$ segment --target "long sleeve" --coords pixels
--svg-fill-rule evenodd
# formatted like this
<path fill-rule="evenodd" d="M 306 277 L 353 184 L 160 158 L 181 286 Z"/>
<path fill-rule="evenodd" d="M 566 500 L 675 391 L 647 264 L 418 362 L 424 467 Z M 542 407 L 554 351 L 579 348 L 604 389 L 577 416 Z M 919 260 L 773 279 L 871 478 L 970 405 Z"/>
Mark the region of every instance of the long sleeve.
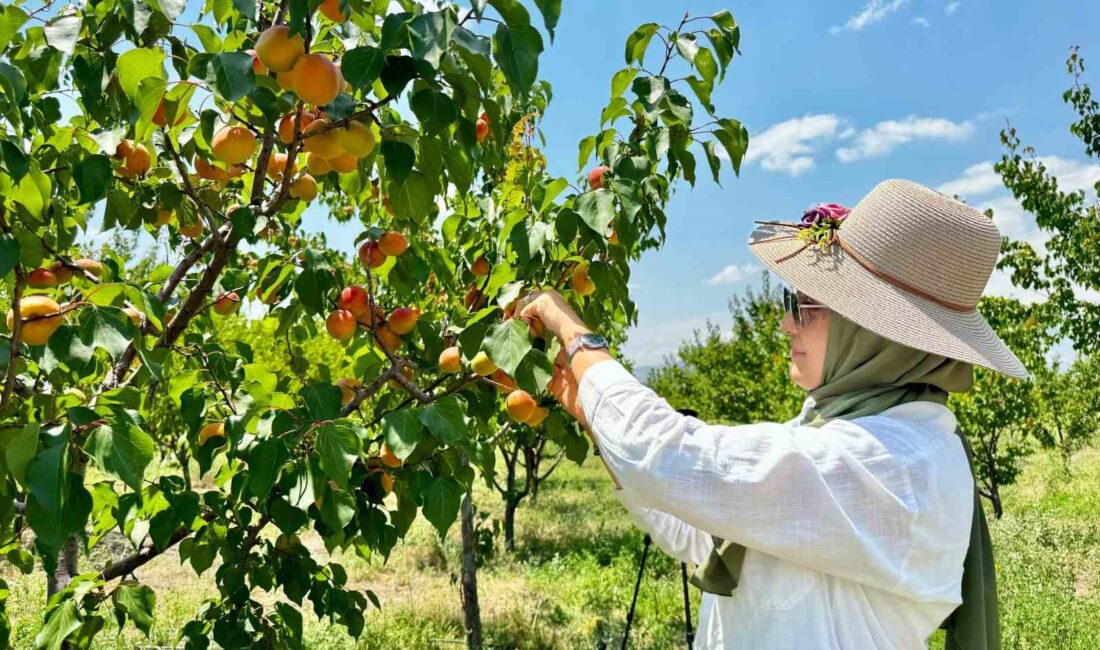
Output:
<path fill-rule="evenodd" d="M 622 490 L 615 492 L 637 526 L 650 534 L 653 540 L 664 552 L 681 561 L 699 564 L 708 556 L 713 546 L 713 541 L 708 533 L 701 531 L 666 513 L 640 505 L 638 501 L 643 500 L 641 495 L 629 490 Z"/>
<path fill-rule="evenodd" d="M 851 422 L 835 421 L 825 430 L 770 422 L 738 426 L 713 426 L 680 414 L 615 361 L 603 361 L 587 369 L 580 386 L 580 402 L 606 463 L 632 498 L 648 526 L 669 521 L 648 512 L 660 512 L 685 526 L 672 534 L 674 539 L 686 539 L 703 531 L 805 567 L 890 591 L 906 591 L 906 564 L 919 507 L 908 467 L 865 429 Z M 683 549 L 696 544 L 681 541 L 673 547 Z"/>

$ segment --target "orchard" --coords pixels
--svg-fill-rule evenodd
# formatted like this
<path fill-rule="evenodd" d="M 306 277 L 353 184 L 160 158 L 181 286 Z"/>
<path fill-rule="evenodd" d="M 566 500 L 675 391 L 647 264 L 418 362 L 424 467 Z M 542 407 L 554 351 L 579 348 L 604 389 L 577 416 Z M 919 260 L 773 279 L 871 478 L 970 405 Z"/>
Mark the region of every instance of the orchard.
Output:
<path fill-rule="evenodd" d="M 87 647 L 110 619 L 148 631 L 157 594 L 134 571 L 172 547 L 198 575 L 214 568 L 217 591 L 178 633 L 183 647 L 302 647 L 303 611 L 359 635 L 372 607 L 385 607 L 371 591 L 351 587 L 339 562 L 313 559 L 298 537 L 311 529 L 329 549 L 385 558 L 421 515 L 443 535 L 455 521 L 463 495 L 493 467 L 500 432 L 530 427 L 584 456 L 584 434 L 545 391 L 559 347 L 507 309 L 528 290 L 554 287 L 615 344 L 637 316 L 627 288 L 631 261 L 663 244 L 667 205 L 678 187 L 695 183 L 699 156 L 717 183 L 724 158 L 736 173 L 748 145 L 747 131 L 734 119 L 716 116 L 710 97 L 737 52 L 740 31 L 729 12 L 639 27 L 625 40 L 625 66 L 610 79 L 610 100 L 580 144 L 576 178 L 553 178 L 537 143 L 540 118 L 550 109 L 551 89 L 538 75 L 539 57 L 553 42 L 561 0 L 481 0 L 429 10 L 410 0 L 212 0 L 208 2 L 90 0 L 82 6 L 8 2 L 0 11 L 0 298 L 8 317 L 0 348 L 0 553 L 23 572 L 40 572 L 49 588 L 36 641 L 40 647 Z M 306 358 L 292 371 L 258 362 L 249 346 L 219 341 L 225 319 L 260 316 L 277 319 L 277 337 L 289 343 L 327 335 L 340 342 L 346 362 L 340 369 Z M 92 232 L 137 233 L 169 252 L 168 262 L 141 270 L 116 255 L 97 259 L 86 243 Z M 361 225 L 355 260 L 320 245 L 318 216 Z M 111 532 L 121 533 L 133 549 L 122 561 L 96 566 L 87 554 Z M 261 604 L 258 592 L 280 592 L 275 606 Z M 7 646 L 7 615 L 0 618 L 0 645 Z"/>

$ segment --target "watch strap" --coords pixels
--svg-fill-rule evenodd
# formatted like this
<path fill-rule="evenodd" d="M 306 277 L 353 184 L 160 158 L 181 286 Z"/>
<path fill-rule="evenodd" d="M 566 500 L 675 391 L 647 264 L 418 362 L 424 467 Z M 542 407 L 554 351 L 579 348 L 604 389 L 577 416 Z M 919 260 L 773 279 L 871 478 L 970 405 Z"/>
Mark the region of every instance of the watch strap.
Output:
<path fill-rule="evenodd" d="M 571 362 L 576 353 L 583 349 L 608 349 L 606 341 L 603 337 L 591 333 L 587 333 L 576 337 L 566 348 L 568 362 Z"/>

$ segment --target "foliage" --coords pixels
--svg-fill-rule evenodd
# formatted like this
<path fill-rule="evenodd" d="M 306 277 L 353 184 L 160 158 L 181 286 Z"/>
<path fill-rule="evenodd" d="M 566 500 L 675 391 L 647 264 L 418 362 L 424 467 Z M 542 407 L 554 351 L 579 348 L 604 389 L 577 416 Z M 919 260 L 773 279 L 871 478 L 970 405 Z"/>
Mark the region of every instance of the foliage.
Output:
<path fill-rule="evenodd" d="M 3 383 L 0 399 L 0 542 L 10 563 L 31 572 L 37 559 L 51 580 L 36 645 L 87 647 L 110 620 L 149 631 L 157 594 L 128 577 L 171 547 L 196 574 L 211 576 L 217 589 L 178 631 L 184 647 L 303 647 L 303 609 L 359 636 L 376 594 L 350 581 L 343 563 L 309 553 L 298 533 L 316 532 L 327 551 L 387 558 L 420 514 L 443 536 L 475 474 L 460 458 L 491 459 L 491 435 L 501 425 L 501 395 L 490 382 L 468 371 L 444 375 L 436 362 L 445 346 L 457 344 L 466 363 L 484 351 L 524 390 L 543 397 L 556 345 L 531 337 L 525 324 L 502 320 L 502 308 L 534 286 L 556 287 L 617 344 L 637 315 L 627 290 L 630 262 L 663 243 L 667 203 L 679 178 L 695 183 L 695 147 L 700 146 L 717 181 L 722 147 L 736 172 L 747 148 L 747 131 L 734 119 L 716 117 L 709 98 L 737 51 L 740 30 L 729 12 L 683 20 L 673 28 L 646 23 L 631 35 L 597 134 L 581 140 L 579 166 L 594 158 L 610 171 L 586 188 L 549 176 L 535 158 L 516 164 L 507 133 L 535 131 L 552 89 L 538 78 L 538 58 L 558 24 L 561 2 L 536 2 L 543 30 L 517 0 L 474 0 L 472 11 L 447 3 L 430 10 L 411 0 L 339 0 L 301 0 L 138 3 L 96 0 L 78 7 L 0 8 L 0 270 L 13 316 L 0 355 Z M 126 237 L 143 230 L 172 251 L 171 262 L 142 265 L 113 252 L 85 261 L 79 242 L 93 228 Z M 302 216 L 311 200 L 342 220 L 358 220 L 361 264 L 351 264 L 306 231 Z M 131 554 L 81 573 L 77 556 L 116 532 L 131 545 Z M 241 305 L 268 316 L 251 341 L 227 314 Z M 365 286 L 368 305 L 356 314 L 339 309 L 342 287 Z M 57 312 L 23 313 L 31 293 L 57 300 Z M 340 356 L 310 344 L 325 330 L 344 342 Z M 420 315 L 403 335 L 392 317 L 399 307 Z M 566 282 L 583 271 L 600 291 L 579 291 Z M 165 452 L 177 457 L 177 471 L 150 472 Z M 271 346 L 289 343 L 290 371 L 271 355 Z M 700 124 L 686 85 L 712 120 Z M 654 35 L 665 45 L 646 59 Z M 573 422 L 560 435 L 581 437 Z M 489 272 L 473 273 L 483 257 Z M 671 74 L 682 63 L 692 74 Z"/>
<path fill-rule="evenodd" d="M 1100 402 L 1100 365 L 1098 357 L 1077 357 L 1067 370 L 1059 371 L 1056 365 L 1040 369 L 1037 373 L 1037 397 L 1042 414 L 1042 426 L 1036 429 L 1035 433 L 1041 445 L 1059 450 L 1068 470 L 1068 462 L 1074 453 L 1090 442 L 1100 431 L 1100 414 L 1095 406 Z"/>
<path fill-rule="evenodd" d="M 806 393 L 791 382 L 789 376 L 789 341 L 779 328 L 785 313 L 779 293 L 771 288 L 769 277 L 765 274 L 761 291 L 747 290 L 744 296 L 732 297 L 729 306 L 733 321 L 732 329 L 728 334 L 712 323 L 708 323 L 705 332 L 695 332 L 694 340 L 681 345 L 675 361 L 671 359 L 666 365 L 649 373 L 647 383 L 675 407 L 695 410 L 704 421 L 742 424 L 757 421 L 780 421 L 795 417 Z"/>

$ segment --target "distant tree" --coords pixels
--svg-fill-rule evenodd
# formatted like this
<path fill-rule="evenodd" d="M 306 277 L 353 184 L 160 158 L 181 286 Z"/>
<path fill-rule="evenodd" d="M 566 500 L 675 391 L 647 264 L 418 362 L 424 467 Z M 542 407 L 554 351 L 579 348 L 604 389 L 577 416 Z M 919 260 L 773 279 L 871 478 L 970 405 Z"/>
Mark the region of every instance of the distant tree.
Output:
<path fill-rule="evenodd" d="M 744 295 L 731 298 L 729 308 L 734 321 L 728 333 L 713 322 L 708 322 L 703 330 L 694 332 L 693 340 L 683 343 L 674 357 L 667 358 L 665 366 L 651 371 L 647 377 L 647 384 L 677 408 L 693 409 L 703 421 L 738 424 L 766 420 L 786 420 L 797 413 L 806 394 L 789 379 L 789 341 L 779 328 L 784 315 L 780 294 L 771 287 L 769 276 L 765 274 L 761 291 L 747 290 Z"/>
<path fill-rule="evenodd" d="M 1042 412 L 1042 426 L 1036 430 L 1036 436 L 1043 446 L 1058 450 L 1068 472 L 1070 459 L 1074 453 L 1090 442 L 1100 429 L 1100 416 L 1095 407 L 1100 398 L 1100 357 L 1078 357 L 1068 369 L 1060 371 L 1055 364 L 1037 373 L 1037 394 Z"/>

